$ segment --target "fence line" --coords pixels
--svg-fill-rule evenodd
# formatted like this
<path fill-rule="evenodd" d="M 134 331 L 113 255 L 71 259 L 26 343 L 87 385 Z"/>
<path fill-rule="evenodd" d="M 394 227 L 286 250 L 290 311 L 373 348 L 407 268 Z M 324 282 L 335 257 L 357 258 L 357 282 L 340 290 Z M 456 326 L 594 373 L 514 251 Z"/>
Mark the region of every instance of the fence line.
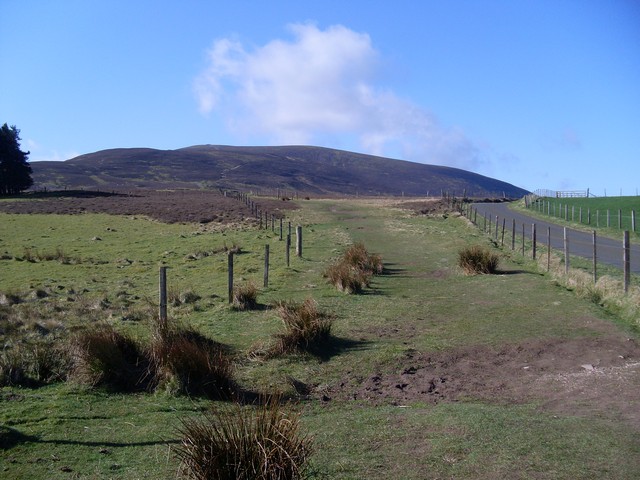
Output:
<path fill-rule="evenodd" d="M 622 242 L 618 248 L 603 244 L 598 244 L 596 230 L 592 231 L 591 243 L 573 239 L 570 243 L 567 233 L 569 228 L 563 226 L 562 250 L 565 275 L 568 275 L 571 263 L 571 251 L 578 246 L 588 246 L 592 253 L 593 283 L 597 283 L 598 266 L 598 256 L 602 251 L 617 252 L 622 260 L 623 287 L 626 293 L 629 289 L 631 274 L 631 263 L 630 259 L 631 249 L 628 230 L 624 231 Z M 495 220 L 495 232 L 493 228 L 493 222 L 487 218 L 487 214 L 482 214 L 483 220 L 482 230 L 493 238 L 498 245 L 498 234 L 499 216 Z M 536 261 L 537 253 L 537 226 L 535 222 L 531 226 L 531 237 L 530 242 L 532 259 Z M 478 213 L 477 208 L 472 207 L 467 209 L 462 208 L 461 212 L 473 223 L 480 228 L 477 221 Z M 551 228 L 550 225 L 547 229 L 546 241 L 547 255 L 547 271 L 550 271 L 550 257 L 552 248 Z M 512 225 L 511 250 L 515 252 L 515 245 L 517 233 L 516 220 L 512 217 Z M 525 255 L 525 245 L 526 241 L 525 226 L 523 222 L 520 236 L 522 240 L 521 255 Z M 504 246 L 504 232 L 506 219 L 503 218 L 502 246 Z"/>
<path fill-rule="evenodd" d="M 593 225 L 597 228 L 603 227 L 612 228 L 616 228 L 619 230 L 628 230 L 632 232 L 637 233 L 636 210 L 624 211 L 621 209 L 598 209 L 592 210 L 587 207 L 586 213 L 580 205 L 577 210 L 573 204 L 570 211 L 568 204 L 549 200 L 539 197 L 526 196 L 525 206 L 530 209 L 534 209 L 538 212 L 554 218 L 558 218 L 580 224 Z"/>

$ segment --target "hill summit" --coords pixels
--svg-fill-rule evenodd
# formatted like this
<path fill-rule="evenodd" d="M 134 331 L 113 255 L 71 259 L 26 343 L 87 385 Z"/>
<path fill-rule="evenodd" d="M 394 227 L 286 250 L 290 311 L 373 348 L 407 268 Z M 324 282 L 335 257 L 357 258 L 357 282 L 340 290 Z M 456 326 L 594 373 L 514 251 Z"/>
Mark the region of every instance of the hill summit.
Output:
<path fill-rule="evenodd" d="M 35 189 L 118 189 L 219 188 L 260 191 L 281 189 L 316 195 L 405 195 L 414 196 L 439 195 L 444 192 L 475 197 L 519 197 L 529 192 L 505 182 L 456 168 L 423 164 L 321 147 L 307 146 L 285 146 L 257 147 L 202 145 L 172 150 L 161 150 L 146 148 L 109 149 L 79 156 L 63 162 L 31 162 Z"/>

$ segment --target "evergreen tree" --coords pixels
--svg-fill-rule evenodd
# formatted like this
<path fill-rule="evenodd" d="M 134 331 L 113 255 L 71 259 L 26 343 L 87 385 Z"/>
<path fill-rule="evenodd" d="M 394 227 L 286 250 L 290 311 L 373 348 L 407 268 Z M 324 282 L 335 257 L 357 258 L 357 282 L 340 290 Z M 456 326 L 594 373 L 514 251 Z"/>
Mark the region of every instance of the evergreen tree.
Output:
<path fill-rule="evenodd" d="M 31 176 L 32 170 L 27 160 L 29 153 L 21 151 L 20 144 L 19 130 L 14 126 L 9 127 L 6 123 L 0 128 L 0 195 L 15 195 L 31 187 L 33 183 Z"/>

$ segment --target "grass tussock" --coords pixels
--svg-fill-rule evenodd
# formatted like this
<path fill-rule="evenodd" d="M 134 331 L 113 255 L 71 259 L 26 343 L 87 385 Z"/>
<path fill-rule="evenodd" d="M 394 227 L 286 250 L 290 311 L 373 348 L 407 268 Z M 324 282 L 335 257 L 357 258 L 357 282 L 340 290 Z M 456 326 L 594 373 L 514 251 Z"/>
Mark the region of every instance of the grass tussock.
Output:
<path fill-rule="evenodd" d="M 460 250 L 458 257 L 458 266 L 462 268 L 465 273 L 469 275 L 480 274 L 492 274 L 496 272 L 498 267 L 499 259 L 498 255 L 489 251 L 487 248 L 477 245 L 473 245 Z"/>
<path fill-rule="evenodd" d="M 282 301 L 276 304 L 278 314 L 282 320 L 285 331 L 276 335 L 276 343 L 268 352 L 268 356 L 280 355 L 291 353 L 318 350 L 331 336 L 332 319 L 319 310 L 316 300 L 309 298 L 302 303 Z"/>
<path fill-rule="evenodd" d="M 256 309 L 258 306 L 257 298 L 258 294 L 258 288 L 255 282 L 250 281 L 234 286 L 233 293 L 233 300 L 232 305 L 233 309 L 241 311 L 252 310 Z"/>
<path fill-rule="evenodd" d="M 298 413 L 280 404 L 279 399 L 275 399 L 255 408 L 235 406 L 230 410 L 215 409 L 207 413 L 200 419 L 189 419 L 182 422 L 180 433 L 182 440 L 176 451 L 176 455 L 182 463 L 181 468 L 183 474 L 189 478 L 200 480 L 248 480 L 299 479 L 304 478 L 307 462 L 312 450 L 312 440 L 301 432 Z"/>
<path fill-rule="evenodd" d="M 328 280 L 332 284 L 339 290 L 348 293 L 359 293 L 370 285 L 372 276 L 383 273 L 383 265 L 382 258 L 378 255 L 370 254 L 362 243 L 356 243 L 347 249 L 344 255 L 326 269 L 324 275 Z"/>
<path fill-rule="evenodd" d="M 73 366 L 70 375 L 71 379 L 81 384 L 93 387 L 102 386 L 115 391 L 133 391 L 144 390 L 147 384 L 149 368 L 149 363 L 143 348 L 136 341 L 106 325 L 84 331 L 72 338 L 70 351 Z"/>
<path fill-rule="evenodd" d="M 190 395 L 204 395 L 210 398 L 221 399 L 230 399 L 235 389 L 235 383 L 233 377 L 233 364 L 230 357 L 221 345 L 193 330 L 181 328 L 175 328 L 169 329 L 165 326 L 156 330 L 150 349 L 150 374 L 155 388 L 167 390 L 173 393 L 182 393 Z"/>
<path fill-rule="evenodd" d="M 52 342 L 36 342 L 32 343 L 22 343 L 11 346 L 6 346 L 0 353 L 0 386 L 13 386 L 34 387 L 65 380 L 69 368 L 70 362 L 65 350 L 59 347 Z"/>

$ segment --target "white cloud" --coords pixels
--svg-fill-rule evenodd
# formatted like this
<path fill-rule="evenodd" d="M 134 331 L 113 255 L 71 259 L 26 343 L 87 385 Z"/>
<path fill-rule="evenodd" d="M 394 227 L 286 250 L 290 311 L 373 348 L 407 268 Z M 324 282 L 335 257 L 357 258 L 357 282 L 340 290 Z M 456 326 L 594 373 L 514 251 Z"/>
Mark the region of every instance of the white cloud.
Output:
<path fill-rule="evenodd" d="M 361 151 L 373 154 L 405 158 L 409 160 L 475 169 L 481 161 L 479 148 L 459 129 L 443 127 L 433 114 L 410 101 L 401 98 L 393 92 L 375 84 L 379 56 L 367 34 L 358 33 L 339 25 L 322 30 L 311 24 L 295 24 L 288 27 L 293 36 L 291 40 L 275 40 L 249 51 L 239 42 L 229 39 L 217 40 L 208 52 L 208 66 L 194 81 L 194 91 L 202 114 L 218 113 L 223 116 L 231 128 L 244 137 L 265 136 L 277 144 L 312 144 L 320 139 L 342 145 L 353 140 Z"/>

